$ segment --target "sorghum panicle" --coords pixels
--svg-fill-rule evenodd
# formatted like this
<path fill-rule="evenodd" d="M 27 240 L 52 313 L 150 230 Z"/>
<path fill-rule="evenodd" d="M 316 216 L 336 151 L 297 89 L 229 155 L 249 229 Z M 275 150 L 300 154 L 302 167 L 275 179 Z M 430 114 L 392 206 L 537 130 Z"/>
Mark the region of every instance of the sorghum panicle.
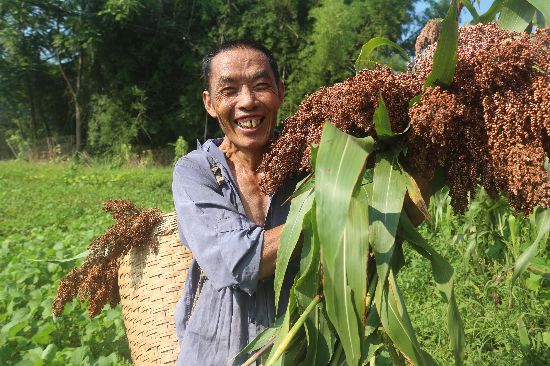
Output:
<path fill-rule="evenodd" d="M 138 209 L 132 202 L 123 200 L 112 200 L 104 203 L 104 210 L 110 213 L 116 222 L 108 230 L 89 245 L 89 254 L 79 268 L 74 268 L 61 280 L 56 297 L 53 303 L 53 311 L 56 316 L 61 315 L 64 305 L 77 296 L 81 301 L 88 300 L 88 313 L 90 318 L 99 315 L 105 304 L 109 303 L 111 307 L 115 307 L 120 301 L 118 289 L 118 272 L 121 258 L 125 255 L 134 247 L 140 247 L 150 243 L 154 245 L 155 241 L 151 240 L 155 227 L 162 219 L 159 209 Z M 158 250 L 154 246 L 152 251 Z"/>
<path fill-rule="evenodd" d="M 480 183 L 491 195 L 505 194 L 510 205 L 518 212 L 530 213 L 535 206 L 550 207 L 550 184 L 544 161 L 550 154 L 550 28 L 539 29 L 533 34 L 504 31 L 494 24 L 465 27 L 459 29 L 456 72 L 449 88 L 431 87 L 423 91 L 420 103 L 408 108 L 409 100 L 422 92 L 424 82 L 431 70 L 436 44 L 430 45 L 409 65 L 407 73 L 397 74 L 385 67 L 365 70 L 343 82 L 323 88 L 307 97 L 294 115 L 285 120 L 283 132 L 271 145 L 260 167 L 265 173 L 262 189 L 273 193 L 291 174 L 310 170 L 310 144 L 319 143 L 324 122 L 329 121 L 344 132 L 361 137 L 369 135 L 376 136 L 373 124 L 373 113 L 381 92 L 388 108 L 393 131 L 401 132 L 410 124 L 410 128 L 401 141 L 409 148 L 405 161 L 417 174 L 429 179 L 433 177 L 436 169 L 441 168 L 445 175 L 455 211 L 463 213 Z"/>

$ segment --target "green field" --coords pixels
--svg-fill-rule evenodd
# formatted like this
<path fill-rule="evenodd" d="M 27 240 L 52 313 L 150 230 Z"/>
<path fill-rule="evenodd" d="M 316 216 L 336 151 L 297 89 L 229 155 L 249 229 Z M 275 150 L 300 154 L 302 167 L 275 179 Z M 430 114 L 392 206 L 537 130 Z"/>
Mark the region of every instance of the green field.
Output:
<path fill-rule="evenodd" d="M 1 326 L 0 345 L 0 365 L 7 365 L 78 365 L 95 364 L 102 365 L 131 363 L 125 331 L 119 309 L 107 310 L 93 320 L 88 319 L 85 305 L 75 302 L 66 306 L 63 316 L 57 319 L 52 318 L 51 306 L 59 281 L 76 264 L 72 262 L 63 263 L 36 262 L 36 260 L 69 258 L 83 251 L 91 240 L 103 232 L 112 222 L 110 216 L 102 211 L 102 201 L 115 198 L 129 198 L 139 205 L 160 207 L 164 211 L 172 210 L 171 183 L 171 168 L 111 168 L 104 166 L 87 167 L 80 165 L 65 164 L 61 165 L 12 162 L 1 162 L 0 167 L 0 282 L 0 322 Z"/>
<path fill-rule="evenodd" d="M 102 212 L 102 201 L 114 198 L 125 198 L 147 207 L 156 206 L 165 211 L 173 210 L 171 191 L 171 168 L 87 166 L 68 163 L 58 164 L 48 163 L 0 162 L 0 333 L 0 365 L 100 365 L 131 364 L 127 341 L 119 309 L 105 309 L 101 315 L 92 320 L 88 319 L 85 305 L 75 301 L 67 306 L 62 317 L 54 319 L 51 313 L 51 305 L 59 280 L 76 264 L 72 262 L 56 263 L 43 260 L 69 258 L 82 252 L 90 241 L 104 231 L 112 222 L 108 214 Z M 431 209 L 434 221 L 424 224 L 422 231 L 438 250 L 451 261 L 456 270 L 456 290 L 466 332 L 466 365 L 545 365 L 550 358 L 550 332 L 548 318 L 550 301 L 548 280 L 539 269 L 547 273 L 548 245 L 542 245 L 534 267 L 521 277 L 513 291 L 513 302 L 509 309 L 509 293 L 513 262 L 533 239 L 533 224 L 527 219 L 513 219 L 500 201 L 481 196 L 465 216 L 453 216 L 446 196 L 440 195 L 432 200 Z M 445 307 L 432 281 L 428 263 L 404 246 L 407 264 L 400 274 L 399 280 L 421 343 L 445 366 L 453 363 L 446 330 Z"/>

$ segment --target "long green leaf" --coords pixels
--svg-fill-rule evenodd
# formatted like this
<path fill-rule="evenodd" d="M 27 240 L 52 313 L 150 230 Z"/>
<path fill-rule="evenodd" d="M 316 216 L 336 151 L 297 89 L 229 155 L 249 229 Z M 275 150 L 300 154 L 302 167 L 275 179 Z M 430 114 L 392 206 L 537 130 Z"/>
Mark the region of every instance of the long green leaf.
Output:
<path fill-rule="evenodd" d="M 291 328 L 291 323 L 293 319 L 295 319 L 297 312 L 297 306 L 294 291 L 291 289 L 289 297 L 289 302 L 287 308 L 280 326 L 277 332 L 275 337 L 273 346 L 267 358 L 269 360 L 271 360 L 276 352 L 286 340 L 285 339 L 289 332 Z M 277 360 L 272 361 L 272 366 L 275 361 L 277 365 L 283 365 L 285 360 L 285 356 L 283 353 L 282 357 L 278 357 Z"/>
<path fill-rule="evenodd" d="M 508 0 L 503 5 L 498 21 L 499 25 L 504 29 L 512 31 L 521 32 L 525 30 L 529 25 L 535 14 L 536 8 L 526 0 Z"/>
<path fill-rule="evenodd" d="M 310 303 L 318 292 L 320 285 L 320 250 L 315 217 L 315 202 L 314 206 L 305 219 L 304 234 L 304 242 L 300 267 L 300 276 L 295 282 L 294 290 L 298 306 L 302 312 L 306 307 Z M 328 322 L 324 303 L 320 303 L 317 310 L 309 316 L 305 323 L 306 334 L 308 338 L 308 346 L 306 358 L 301 364 L 302 366 L 326 365 L 332 356 L 332 352 L 336 338 Z"/>
<path fill-rule="evenodd" d="M 332 352 L 336 338 L 330 328 L 323 302 L 319 303 L 316 308 L 306 320 L 305 325 L 308 338 L 308 347 L 305 359 L 298 366 L 326 366 L 329 362 L 332 356 Z"/>
<path fill-rule="evenodd" d="M 239 356 L 253 352 L 258 350 L 265 346 L 273 340 L 276 336 L 283 322 L 284 317 L 279 317 L 275 322 L 265 329 L 251 342 L 230 360 L 233 360 Z"/>
<path fill-rule="evenodd" d="M 313 189 L 308 190 L 292 200 L 289 213 L 280 238 L 279 246 L 277 253 L 276 265 L 274 282 L 275 300 L 276 308 L 278 309 L 280 293 L 285 275 L 291 256 L 294 251 L 302 230 L 303 223 L 306 213 L 310 211 L 314 198 Z"/>
<path fill-rule="evenodd" d="M 389 117 L 389 113 L 386 106 L 381 93 L 378 100 L 378 104 L 374 112 L 373 117 L 374 124 L 376 133 L 378 138 L 384 140 L 395 136 L 397 134 L 392 131 Z"/>
<path fill-rule="evenodd" d="M 446 15 L 441 24 L 441 32 L 439 36 L 435 52 L 433 58 L 432 69 L 425 82 L 425 87 L 439 85 L 446 86 L 450 85 L 454 77 L 457 58 L 458 28 L 458 21 L 457 0 L 451 0 L 451 5 Z"/>
<path fill-rule="evenodd" d="M 364 165 L 368 154 L 374 149 L 374 141 L 355 138 L 340 131 L 330 123 L 325 123 L 320 146 L 316 159 L 316 185 L 315 189 L 316 211 L 319 238 L 322 243 L 335 245 L 341 238 L 346 218 L 348 214 L 351 197 Z"/>
<path fill-rule="evenodd" d="M 530 4 L 534 6 L 537 10 L 541 12 L 546 20 L 550 20 L 550 1 L 546 0 L 527 0 Z"/>
<path fill-rule="evenodd" d="M 388 46 L 396 49 L 405 60 L 409 61 L 409 57 L 406 51 L 401 47 L 395 43 L 383 37 L 374 37 L 362 46 L 360 53 L 355 63 L 355 69 L 357 74 L 358 73 L 365 68 L 372 69 L 376 63 L 372 59 L 372 54 L 375 49 L 381 46 Z"/>
<path fill-rule="evenodd" d="M 321 243 L 324 275 L 324 291 L 327 313 L 338 334 L 343 346 L 348 365 L 357 365 L 361 357 L 361 341 L 362 335 L 361 316 L 364 312 L 364 300 L 366 292 L 366 266 L 368 251 L 368 206 L 366 202 L 357 198 L 353 197 L 350 203 L 349 213 L 343 230 L 343 234 L 340 241 L 336 243 Z"/>
<path fill-rule="evenodd" d="M 335 327 L 343 343 L 347 359 L 350 364 L 357 364 L 361 353 L 359 339 L 359 319 L 353 303 L 352 296 L 362 297 L 361 290 L 350 288 L 346 276 L 346 269 L 349 263 L 366 259 L 349 256 L 352 250 L 345 251 L 344 248 L 349 248 L 355 229 L 359 225 L 353 225 L 352 231 L 345 229 L 349 214 L 351 198 L 363 169 L 368 154 L 374 150 L 375 144 L 373 138 L 361 139 L 355 138 L 340 131 L 327 122 L 324 127 L 321 142 L 316 159 L 316 184 L 315 191 L 317 227 L 323 256 L 324 282 L 327 314 Z M 364 220 L 361 225 L 366 226 Z M 352 264 L 350 268 L 357 268 Z"/>
<path fill-rule="evenodd" d="M 374 333 L 379 327 L 381 321 L 375 306 L 371 306 L 375 296 L 378 282 L 378 278 L 375 272 L 372 277 L 371 282 L 368 288 L 366 306 L 368 307 L 367 312 L 364 337 L 367 337 Z"/>
<path fill-rule="evenodd" d="M 409 361 L 414 365 L 420 366 L 435 364 L 429 355 L 424 352 L 419 345 L 407 311 L 393 274 L 393 270 L 389 270 L 388 279 L 385 283 L 379 282 L 376 292 L 375 301 L 382 325 L 384 329 L 394 344 Z"/>
<path fill-rule="evenodd" d="M 285 336 L 281 339 L 277 338 L 274 344 L 273 351 L 270 355 L 270 359 L 266 362 L 266 366 L 270 366 L 274 364 L 283 355 L 290 345 L 298 333 L 299 330 L 303 325 L 305 321 L 311 312 L 314 311 L 317 305 L 321 300 L 321 296 L 317 295 L 304 311 L 292 327 Z M 287 312 L 288 315 L 291 312 Z M 285 319 L 286 322 L 286 316 Z"/>
<path fill-rule="evenodd" d="M 534 241 L 528 248 L 525 252 L 520 255 L 516 262 L 514 267 L 514 271 L 512 277 L 511 286 L 513 287 L 517 279 L 526 269 L 538 252 L 539 243 L 546 235 L 550 230 L 550 209 L 540 210 L 540 209 L 535 213 L 536 217 L 536 221 L 537 235 Z"/>
<path fill-rule="evenodd" d="M 479 15 L 477 11 L 473 5 L 469 0 L 462 0 L 463 5 L 465 6 L 470 13 L 472 17 L 472 21 L 475 22 L 479 17 Z"/>
<path fill-rule="evenodd" d="M 382 345 L 382 340 L 379 333 L 377 330 L 381 325 L 381 321 L 375 306 L 373 306 L 368 309 L 364 336 L 362 340 L 362 348 L 363 352 L 362 357 L 361 364 L 366 365 L 374 357 L 375 353 Z M 371 292 L 374 300 L 377 283 L 378 283 L 376 273 L 370 286 L 369 287 L 369 296 Z"/>
<path fill-rule="evenodd" d="M 384 282 L 388 272 L 389 264 L 393 255 L 395 241 L 395 237 L 405 195 L 406 187 L 406 183 L 398 164 L 398 157 L 399 153 L 397 152 L 379 152 L 377 155 L 374 169 L 373 184 L 370 208 L 369 212 L 370 230 L 370 241 L 374 249 L 377 267 L 378 277 Z"/>
<path fill-rule="evenodd" d="M 436 285 L 440 293 L 444 300 L 448 305 L 448 312 L 447 319 L 449 336 L 453 347 L 455 359 L 455 365 L 462 365 L 464 361 L 464 348 L 465 336 L 463 324 L 458 308 L 454 292 L 454 270 L 448 261 L 429 245 L 416 229 L 404 212 L 400 219 L 400 223 L 398 235 L 410 243 L 413 249 L 430 261 Z"/>
<path fill-rule="evenodd" d="M 319 290 L 321 277 L 320 272 L 320 246 L 316 231 L 315 222 L 315 202 L 312 208 L 313 209 L 309 211 L 304 219 L 304 226 L 303 230 L 304 242 L 302 250 L 302 254 L 300 264 L 300 275 L 297 279 L 294 288 L 298 306 L 301 311 L 311 302 Z"/>
<path fill-rule="evenodd" d="M 489 9 L 478 17 L 477 20 L 472 21 L 472 24 L 483 23 L 489 23 L 494 21 L 496 16 L 501 10 L 505 0 L 495 0 L 491 5 Z"/>
<path fill-rule="evenodd" d="M 368 212 L 369 208 L 366 202 L 355 197 L 351 200 L 348 220 L 346 224 L 344 235 L 341 242 L 340 252 L 341 258 L 341 264 L 347 264 L 344 268 L 348 284 L 352 292 L 352 297 L 354 310 L 357 314 L 360 322 L 365 310 L 365 300 L 367 288 L 366 280 L 369 245 Z M 335 261 L 335 265 L 340 264 Z"/>

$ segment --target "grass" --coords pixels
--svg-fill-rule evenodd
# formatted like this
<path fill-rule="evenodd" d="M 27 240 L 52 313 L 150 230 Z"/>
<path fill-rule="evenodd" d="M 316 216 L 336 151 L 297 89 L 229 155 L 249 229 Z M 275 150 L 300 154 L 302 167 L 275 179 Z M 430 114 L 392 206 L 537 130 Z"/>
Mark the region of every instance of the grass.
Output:
<path fill-rule="evenodd" d="M 156 206 L 167 212 L 173 209 L 171 190 L 171 168 L 161 168 L 90 166 L 43 163 L 0 162 L 0 298 L 0 365 L 131 365 L 131 360 L 120 310 L 107 308 L 97 317 L 89 321 L 85 304 L 75 301 L 67 305 L 61 318 L 53 319 L 51 305 L 59 281 L 76 263 L 72 261 L 62 263 L 44 262 L 45 259 L 69 258 L 82 252 L 91 240 L 105 231 L 112 221 L 101 209 L 104 200 L 116 198 L 126 198 L 146 207 Z M 550 300 L 547 277 L 529 273 L 522 276 L 513 292 L 513 307 L 508 307 L 512 262 L 530 243 L 532 232 L 528 219 L 522 221 L 520 239 L 511 242 L 507 227 L 509 211 L 492 209 L 495 203 L 483 195 L 465 216 L 453 216 L 445 196 L 432 200 L 433 223 L 422 226 L 422 233 L 456 268 L 456 292 L 466 331 L 466 365 L 547 365 L 550 358 L 550 335 L 548 319 Z M 443 365 L 453 364 L 446 328 L 445 307 L 435 288 L 427 261 L 414 253 L 405 245 L 406 265 L 400 273 L 399 280 L 420 342 Z M 548 260 L 548 248 L 542 244 L 538 260 Z"/>

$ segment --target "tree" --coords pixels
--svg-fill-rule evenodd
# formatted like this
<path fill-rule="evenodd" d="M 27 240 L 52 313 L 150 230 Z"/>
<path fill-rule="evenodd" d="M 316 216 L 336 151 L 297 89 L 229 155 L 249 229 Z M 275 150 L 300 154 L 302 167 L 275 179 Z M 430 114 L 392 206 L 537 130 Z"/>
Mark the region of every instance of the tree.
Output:
<path fill-rule="evenodd" d="M 397 42 L 405 25 L 409 20 L 413 1 L 356 0 L 347 2 L 340 0 L 322 0 L 318 6 L 311 9 L 309 15 L 314 21 L 311 33 L 307 38 L 307 44 L 299 53 L 300 62 L 294 73 L 288 77 L 289 85 L 285 113 L 293 112 L 306 94 L 314 91 L 323 85 L 329 85 L 353 75 L 354 71 L 353 63 L 362 44 L 375 36 L 383 36 Z"/>

